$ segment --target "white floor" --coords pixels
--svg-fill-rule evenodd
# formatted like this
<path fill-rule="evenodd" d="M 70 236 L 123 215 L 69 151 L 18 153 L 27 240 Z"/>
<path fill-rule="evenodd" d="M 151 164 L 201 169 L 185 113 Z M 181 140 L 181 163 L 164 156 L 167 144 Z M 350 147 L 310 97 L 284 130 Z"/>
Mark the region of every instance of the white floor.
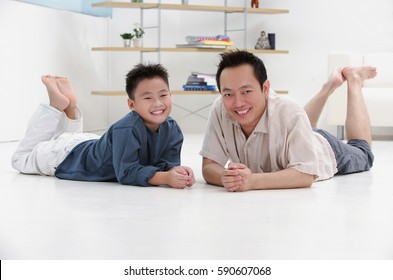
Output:
<path fill-rule="evenodd" d="M 92 183 L 67 181 L 49 177 L 22 175 L 10 168 L 9 159 L 17 143 L 0 143 L 1 184 L 0 189 L 0 259 L 186 259 L 393 259 L 393 188 L 392 183 L 393 161 L 393 141 L 375 141 L 373 145 L 376 158 L 372 171 L 359 174 L 337 177 L 325 182 L 315 183 L 311 189 L 255 191 L 243 193 L 229 193 L 220 188 L 205 184 L 201 176 L 201 161 L 198 155 L 202 139 L 202 135 L 187 135 L 183 151 L 183 163 L 194 168 L 198 183 L 190 189 L 180 190 L 166 188 L 123 186 L 116 183 Z"/>

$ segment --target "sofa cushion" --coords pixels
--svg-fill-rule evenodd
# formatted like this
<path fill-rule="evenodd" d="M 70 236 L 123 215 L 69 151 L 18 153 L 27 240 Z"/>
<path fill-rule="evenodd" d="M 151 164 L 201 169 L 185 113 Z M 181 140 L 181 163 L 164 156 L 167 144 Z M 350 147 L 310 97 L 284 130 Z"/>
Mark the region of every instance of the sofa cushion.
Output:
<path fill-rule="evenodd" d="M 362 90 L 367 108 L 369 113 L 370 121 L 372 126 L 392 126 L 393 118 L 393 88 L 376 88 L 364 87 Z"/>
<path fill-rule="evenodd" d="M 380 87 L 384 88 L 389 87 L 393 87 L 393 53 L 372 53 L 364 55 L 364 60 L 363 64 L 373 66 L 377 68 L 377 76 L 373 79 L 366 80 L 364 83 L 364 87 Z"/>

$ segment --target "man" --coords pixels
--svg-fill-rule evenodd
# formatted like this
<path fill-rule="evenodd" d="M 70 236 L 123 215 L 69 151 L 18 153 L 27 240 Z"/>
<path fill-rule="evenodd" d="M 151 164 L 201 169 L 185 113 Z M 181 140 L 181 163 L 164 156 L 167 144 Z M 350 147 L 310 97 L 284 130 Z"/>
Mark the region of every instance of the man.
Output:
<path fill-rule="evenodd" d="M 370 170 L 374 159 L 371 149 L 371 126 L 361 90 L 363 80 L 376 77 L 376 69 L 372 67 L 348 67 L 335 70 L 321 90 L 303 109 L 289 100 L 281 98 L 270 89 L 270 85 L 263 62 L 256 56 L 245 51 L 235 51 L 222 54 L 216 76 L 217 82 L 221 95 L 213 105 L 202 149 L 200 154 L 203 158 L 203 177 L 208 183 L 225 187 L 229 191 L 245 191 L 253 189 L 274 189 L 310 187 L 315 180 L 326 180 L 337 174 L 346 174 Z M 328 98 L 346 80 L 348 87 L 348 107 L 346 129 L 348 140 L 347 145 L 327 132 L 316 128 L 317 121 Z"/>

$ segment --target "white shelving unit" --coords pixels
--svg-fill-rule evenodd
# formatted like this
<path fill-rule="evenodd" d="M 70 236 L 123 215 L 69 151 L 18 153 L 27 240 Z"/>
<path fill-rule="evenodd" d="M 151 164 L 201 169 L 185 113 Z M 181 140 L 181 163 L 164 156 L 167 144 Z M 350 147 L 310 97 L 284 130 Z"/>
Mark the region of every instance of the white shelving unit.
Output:
<path fill-rule="evenodd" d="M 161 53 L 169 52 L 173 52 L 218 53 L 229 51 L 235 48 L 224 48 L 220 49 L 212 48 L 193 48 L 161 47 L 161 10 L 195 11 L 216 12 L 221 12 L 225 13 L 224 26 L 224 33 L 226 36 L 228 32 L 239 31 L 244 33 L 243 38 L 244 40 L 242 48 L 250 52 L 258 54 L 288 54 L 289 50 L 258 50 L 247 48 L 247 20 L 248 14 L 282 14 L 289 13 L 289 10 L 281 9 L 251 8 L 247 7 L 249 0 L 244 0 L 244 7 L 238 7 L 228 6 L 226 0 L 224 6 L 196 5 L 168 4 L 161 3 L 161 0 L 156 3 L 144 3 L 122 2 L 103 2 L 93 3 L 91 7 L 114 8 L 119 8 L 140 9 L 140 21 L 142 26 L 146 29 L 143 25 L 144 19 L 144 11 L 150 9 L 157 9 L 157 26 L 151 26 L 147 28 L 157 28 L 157 43 L 156 47 L 143 47 L 139 48 L 121 47 L 113 47 L 109 46 L 103 47 L 93 47 L 91 51 L 118 52 L 139 52 L 141 55 L 140 59 L 142 62 L 144 53 L 157 53 L 158 62 L 160 62 Z M 236 30 L 232 30 L 228 29 L 228 15 L 241 12 L 244 16 L 244 22 L 242 27 Z M 117 96 L 127 94 L 123 91 L 93 91 L 92 95 L 109 96 Z M 218 92 L 196 91 L 190 91 L 174 90 L 173 94 L 215 94 Z M 277 93 L 286 94 L 286 90 L 276 90 Z"/>

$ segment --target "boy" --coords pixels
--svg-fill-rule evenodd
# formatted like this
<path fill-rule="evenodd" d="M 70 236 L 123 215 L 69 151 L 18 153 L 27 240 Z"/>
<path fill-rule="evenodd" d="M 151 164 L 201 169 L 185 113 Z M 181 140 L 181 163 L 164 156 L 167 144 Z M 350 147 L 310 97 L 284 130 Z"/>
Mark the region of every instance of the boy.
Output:
<path fill-rule="evenodd" d="M 131 112 L 111 126 L 102 137 L 92 134 L 82 133 L 82 115 L 77 105 L 76 96 L 69 80 L 63 77 L 42 76 L 42 81 L 47 89 L 50 102 L 49 106 L 41 104 L 31 119 L 25 136 L 21 141 L 12 158 L 12 166 L 20 172 L 30 174 L 53 175 L 61 179 L 89 181 L 116 181 L 122 184 L 143 186 L 166 185 L 175 188 L 191 187 L 195 182 L 193 171 L 188 167 L 180 166 L 180 155 L 183 138 L 182 133 L 177 123 L 169 115 L 171 111 L 171 94 L 169 90 L 168 74 L 166 69 L 159 64 L 145 65 L 139 64 L 128 73 L 126 79 L 126 90 L 129 98 L 128 103 Z"/>

